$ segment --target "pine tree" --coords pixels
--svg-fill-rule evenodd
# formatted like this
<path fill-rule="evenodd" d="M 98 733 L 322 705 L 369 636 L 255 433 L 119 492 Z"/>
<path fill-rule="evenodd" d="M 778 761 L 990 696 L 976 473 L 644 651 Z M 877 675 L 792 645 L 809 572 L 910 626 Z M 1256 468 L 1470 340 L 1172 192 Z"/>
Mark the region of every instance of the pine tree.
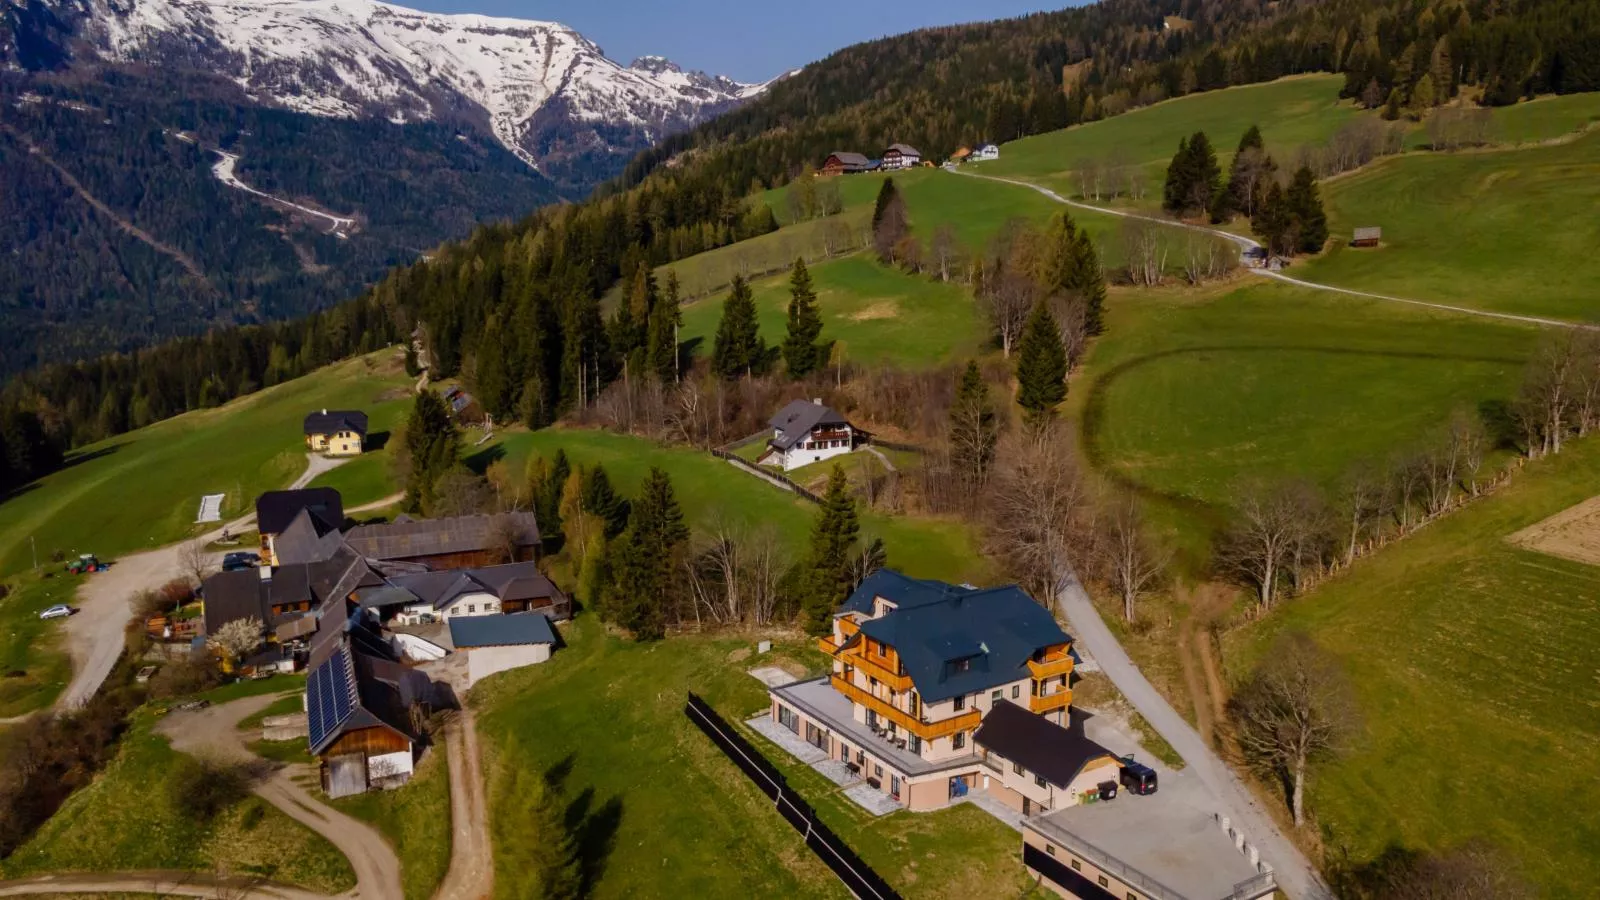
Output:
<path fill-rule="evenodd" d="M 425 389 L 417 395 L 406 427 L 402 455 L 406 495 L 403 504 L 409 511 L 426 513 L 435 502 L 434 485 L 443 474 L 456 464 L 459 453 L 459 434 L 442 399 L 434 391 Z"/>
<path fill-rule="evenodd" d="M 1308 166 L 1302 166 L 1296 173 L 1286 195 L 1286 204 L 1295 226 L 1297 250 L 1306 253 L 1319 253 L 1328 238 L 1328 229 L 1326 217 L 1314 175 Z"/>
<path fill-rule="evenodd" d="M 1174 214 L 1181 214 L 1186 207 L 1195 177 L 1189 146 L 1189 138 L 1180 138 L 1180 143 L 1177 151 L 1169 163 L 1166 173 L 1163 191 L 1163 209 Z"/>
<path fill-rule="evenodd" d="M 664 384 L 675 384 L 679 377 L 679 359 L 678 330 L 682 321 L 679 284 L 675 271 L 669 270 L 665 291 L 657 300 L 650 316 L 647 340 L 647 368 Z"/>
<path fill-rule="evenodd" d="M 583 469 L 581 477 L 581 503 L 583 511 L 600 517 L 604 521 L 607 539 L 614 538 L 627 527 L 629 516 L 628 502 L 616 493 L 603 466 L 597 463 L 592 467 Z"/>
<path fill-rule="evenodd" d="M 793 266 L 790 283 L 790 302 L 788 308 L 787 334 L 782 349 L 789 377 L 798 380 L 821 368 L 823 349 L 818 342 L 823 326 L 816 304 L 817 300 L 811 279 L 802 258 L 797 258 Z"/>
<path fill-rule="evenodd" d="M 984 482 L 994 458 L 998 436 L 997 414 L 992 404 L 988 387 L 976 362 L 971 360 L 965 369 L 950 413 L 949 440 L 952 467 L 959 476 L 975 486 Z"/>
<path fill-rule="evenodd" d="M 1215 152 L 1206 134 L 1198 130 L 1190 139 L 1189 146 L 1190 159 L 1189 168 L 1193 175 L 1188 197 L 1185 198 L 1185 209 L 1209 212 L 1215 197 L 1221 189 L 1221 170 Z"/>
<path fill-rule="evenodd" d="M 1252 221 L 1252 232 L 1263 241 L 1269 254 L 1281 255 L 1291 253 L 1295 244 L 1293 237 L 1294 222 L 1283 189 L 1277 182 L 1273 180 L 1268 187 Z"/>
<path fill-rule="evenodd" d="M 568 803 L 558 781 L 547 777 L 538 779 L 538 791 L 524 793 L 519 791 L 505 796 L 520 797 L 528 804 L 528 828 L 517 832 L 531 839 L 531 873 L 537 886 L 539 900 L 576 900 L 583 896 L 583 865 L 582 850 L 577 836 L 568 825 L 566 818 Z"/>
<path fill-rule="evenodd" d="M 735 275 L 729 297 L 724 304 L 713 347 L 712 370 L 722 378 L 737 378 L 755 372 L 763 362 L 766 355 L 766 346 L 759 336 L 753 294 L 742 276 Z"/>
<path fill-rule="evenodd" d="M 1018 383 L 1017 400 L 1030 424 L 1043 424 L 1053 416 L 1055 408 L 1066 396 L 1067 359 L 1058 328 L 1045 303 L 1042 299 L 1035 306 L 1019 340 L 1015 370 Z"/>
<path fill-rule="evenodd" d="M 1104 274 L 1099 261 L 1097 251 L 1088 231 L 1081 229 L 1074 244 L 1073 263 L 1070 279 L 1065 287 L 1083 298 L 1085 305 L 1085 328 L 1088 335 L 1096 336 L 1104 333 L 1104 306 L 1107 290 Z"/>
<path fill-rule="evenodd" d="M 652 466 L 630 515 L 628 528 L 617 543 L 612 584 L 606 607 L 613 613 L 615 623 L 631 631 L 636 640 L 657 640 L 664 636 L 668 604 L 674 595 L 678 558 L 690 535 L 668 474 Z"/>
<path fill-rule="evenodd" d="M 842 467 L 836 464 L 831 471 L 819 514 L 813 525 L 808 556 L 805 565 L 801 610 L 805 626 L 809 633 L 822 634 L 828 630 L 833 613 L 848 595 L 851 559 L 859 533 L 859 525 L 855 501 L 850 492 L 848 482 Z"/>

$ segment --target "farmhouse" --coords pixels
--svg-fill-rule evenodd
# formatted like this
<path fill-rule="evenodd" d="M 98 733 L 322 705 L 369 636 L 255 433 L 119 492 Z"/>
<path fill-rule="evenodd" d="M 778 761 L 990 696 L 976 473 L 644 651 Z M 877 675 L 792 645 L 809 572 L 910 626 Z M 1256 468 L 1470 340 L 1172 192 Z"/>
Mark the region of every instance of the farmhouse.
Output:
<path fill-rule="evenodd" d="M 331 411 L 325 409 L 308 414 L 304 422 L 304 433 L 307 450 L 337 457 L 358 455 L 363 452 L 365 439 L 368 429 L 368 417 L 364 412 L 348 410 Z"/>
<path fill-rule="evenodd" d="M 789 471 L 811 463 L 848 453 L 870 440 L 870 434 L 854 427 L 840 414 L 821 403 L 820 398 L 809 401 L 796 399 L 784 407 L 768 421 L 774 431 L 766 450 L 758 460 L 760 464 L 775 465 Z"/>
<path fill-rule="evenodd" d="M 883 152 L 881 166 L 887 170 L 895 170 L 913 168 L 921 164 L 922 158 L 921 152 L 909 145 L 901 143 L 894 143 Z"/>
<path fill-rule="evenodd" d="M 355 599 L 363 607 L 393 614 L 403 623 L 416 624 L 435 619 L 451 620 L 467 617 L 493 617 L 508 613 L 536 612 L 548 618 L 565 619 L 571 615 L 571 601 L 529 561 L 490 567 L 395 575 L 365 589 L 356 590 Z"/>
<path fill-rule="evenodd" d="M 937 809 L 976 789 L 1029 813 L 1076 804 L 1090 783 L 1102 780 L 1106 755 L 1101 747 L 1067 733 L 1071 700 L 1072 640 L 1043 608 L 1016 586 L 982 589 L 908 577 L 892 570 L 880 570 L 865 580 L 834 616 L 832 633 L 818 643 L 832 659 L 832 675 L 770 689 L 772 720 L 847 766 L 872 787 L 913 811 Z M 1024 745 L 1042 740 L 1072 755 L 1065 761 L 1048 762 Z M 985 734 L 986 746 L 974 738 L 997 709 L 1001 718 Z M 1039 720 L 1020 726 L 1018 713 Z M 1037 737 L 1042 727 L 1052 729 L 1048 740 Z"/>
<path fill-rule="evenodd" d="M 419 563 L 436 570 L 486 566 L 533 559 L 541 539 L 535 516 L 531 511 L 493 515 L 485 514 L 430 520 L 411 520 L 403 517 L 395 522 L 355 526 L 344 534 L 344 541 L 358 554 L 375 560 Z"/>
<path fill-rule="evenodd" d="M 425 721 L 433 705 L 433 686 L 425 675 L 400 664 L 391 647 L 364 612 L 358 612 L 346 619 L 330 609 L 325 616 L 312 650 L 312 666 L 305 691 L 309 751 L 319 759 L 322 787 L 333 798 L 405 784 L 411 777 Z"/>
<path fill-rule="evenodd" d="M 971 157 L 973 153 L 972 149 L 965 146 L 960 146 L 951 156 L 949 160 L 958 164 L 966 161 Z"/>
<path fill-rule="evenodd" d="M 276 537 L 287 529 L 302 511 L 308 513 L 314 529 L 323 534 L 341 529 L 344 518 L 341 494 L 332 488 L 309 488 L 300 490 L 272 491 L 261 494 L 256 501 L 256 517 L 260 540 L 260 555 L 263 566 L 276 565 L 279 561 L 275 544 Z"/>
<path fill-rule="evenodd" d="M 972 157 L 973 161 L 986 161 L 995 160 L 1000 157 L 1000 150 L 998 146 L 992 143 L 988 143 L 981 146 L 973 153 Z"/>
<path fill-rule="evenodd" d="M 330 600 L 343 601 L 358 589 L 384 584 L 383 578 L 365 560 L 344 548 L 328 559 L 223 572 L 210 575 L 203 584 L 203 614 L 206 634 L 214 635 L 228 622 L 255 617 L 263 623 L 263 638 L 287 642 L 303 636 L 307 630 L 299 620 L 315 621 L 317 611 Z"/>
<path fill-rule="evenodd" d="M 452 618 L 449 625 L 450 639 L 457 653 L 466 653 L 468 666 L 468 688 L 492 674 L 548 661 L 556 642 L 554 630 L 546 616 L 534 613 L 520 613 L 474 617 Z"/>
<path fill-rule="evenodd" d="M 827 176 L 846 174 L 854 174 L 871 170 L 875 167 L 872 161 L 860 153 L 841 151 L 835 151 L 828 156 L 819 170 L 819 174 Z"/>
<path fill-rule="evenodd" d="M 1382 237 L 1382 227 L 1356 227 L 1349 246 L 1363 248 L 1376 247 L 1380 245 Z"/>

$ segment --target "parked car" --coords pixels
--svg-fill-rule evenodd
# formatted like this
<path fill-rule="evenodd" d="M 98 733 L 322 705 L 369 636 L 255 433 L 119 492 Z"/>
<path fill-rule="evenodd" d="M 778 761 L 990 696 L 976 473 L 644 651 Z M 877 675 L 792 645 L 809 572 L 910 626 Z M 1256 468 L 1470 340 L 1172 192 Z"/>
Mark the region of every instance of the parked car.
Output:
<path fill-rule="evenodd" d="M 1124 757 L 1121 763 L 1120 778 L 1122 786 L 1136 795 L 1147 795 L 1155 793 L 1158 787 L 1157 773 L 1151 768 L 1135 761 L 1130 757 Z"/>
<path fill-rule="evenodd" d="M 39 613 L 39 618 L 43 620 L 58 618 L 68 617 L 72 615 L 73 611 L 71 607 L 65 604 L 58 604 L 50 607 Z"/>
<path fill-rule="evenodd" d="M 260 566 L 260 558 L 257 553 L 246 551 L 235 551 L 225 554 L 222 564 L 223 571 L 234 571 L 249 568 L 254 568 Z"/>

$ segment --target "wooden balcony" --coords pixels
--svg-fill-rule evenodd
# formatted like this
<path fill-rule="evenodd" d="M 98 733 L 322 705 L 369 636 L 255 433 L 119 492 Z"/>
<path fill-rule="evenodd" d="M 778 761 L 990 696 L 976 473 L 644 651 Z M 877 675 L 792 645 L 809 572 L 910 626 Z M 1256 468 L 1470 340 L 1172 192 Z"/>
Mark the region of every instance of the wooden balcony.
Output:
<path fill-rule="evenodd" d="M 1070 656 L 1063 655 L 1056 658 L 1050 658 L 1037 662 L 1030 659 L 1027 664 L 1033 679 L 1043 679 L 1063 675 L 1070 675 L 1073 670 L 1074 662 Z"/>
<path fill-rule="evenodd" d="M 845 664 L 856 667 L 860 671 L 897 691 L 906 691 L 912 688 L 913 684 L 909 675 L 901 674 L 883 665 L 869 654 L 850 650 L 836 657 Z"/>
<path fill-rule="evenodd" d="M 1069 707 L 1072 700 L 1072 691 L 1069 689 L 1045 696 L 1030 696 L 1029 705 L 1030 710 L 1037 714 L 1041 714 Z"/>
<path fill-rule="evenodd" d="M 924 740 L 930 740 L 975 728 L 980 724 L 981 714 L 975 710 L 970 710 L 958 716 L 934 723 L 924 722 L 861 689 L 834 675 L 831 679 L 832 686 L 847 698 L 873 711 L 880 717 L 888 720 Z"/>
<path fill-rule="evenodd" d="M 821 651 L 830 656 L 836 655 L 839 650 L 839 645 L 835 643 L 831 635 L 829 636 L 823 636 L 818 638 L 818 646 Z"/>

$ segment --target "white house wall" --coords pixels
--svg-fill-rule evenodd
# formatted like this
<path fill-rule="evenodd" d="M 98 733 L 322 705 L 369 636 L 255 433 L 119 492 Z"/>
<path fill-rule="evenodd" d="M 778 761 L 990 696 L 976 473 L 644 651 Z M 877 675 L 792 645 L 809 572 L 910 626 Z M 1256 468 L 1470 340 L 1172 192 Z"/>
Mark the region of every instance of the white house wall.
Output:
<path fill-rule="evenodd" d="M 783 467 L 785 471 L 790 471 L 813 463 L 851 453 L 853 449 L 847 445 L 838 447 L 811 449 L 801 449 L 797 447 L 786 452 L 783 458 Z"/>
<path fill-rule="evenodd" d="M 500 602 L 495 595 L 487 593 L 473 593 L 462 595 L 442 612 L 448 618 L 467 616 L 481 616 L 498 614 L 500 610 Z"/>
<path fill-rule="evenodd" d="M 537 644 L 473 648 L 467 651 L 469 687 L 492 674 L 541 663 L 548 661 L 551 654 L 551 645 Z"/>

